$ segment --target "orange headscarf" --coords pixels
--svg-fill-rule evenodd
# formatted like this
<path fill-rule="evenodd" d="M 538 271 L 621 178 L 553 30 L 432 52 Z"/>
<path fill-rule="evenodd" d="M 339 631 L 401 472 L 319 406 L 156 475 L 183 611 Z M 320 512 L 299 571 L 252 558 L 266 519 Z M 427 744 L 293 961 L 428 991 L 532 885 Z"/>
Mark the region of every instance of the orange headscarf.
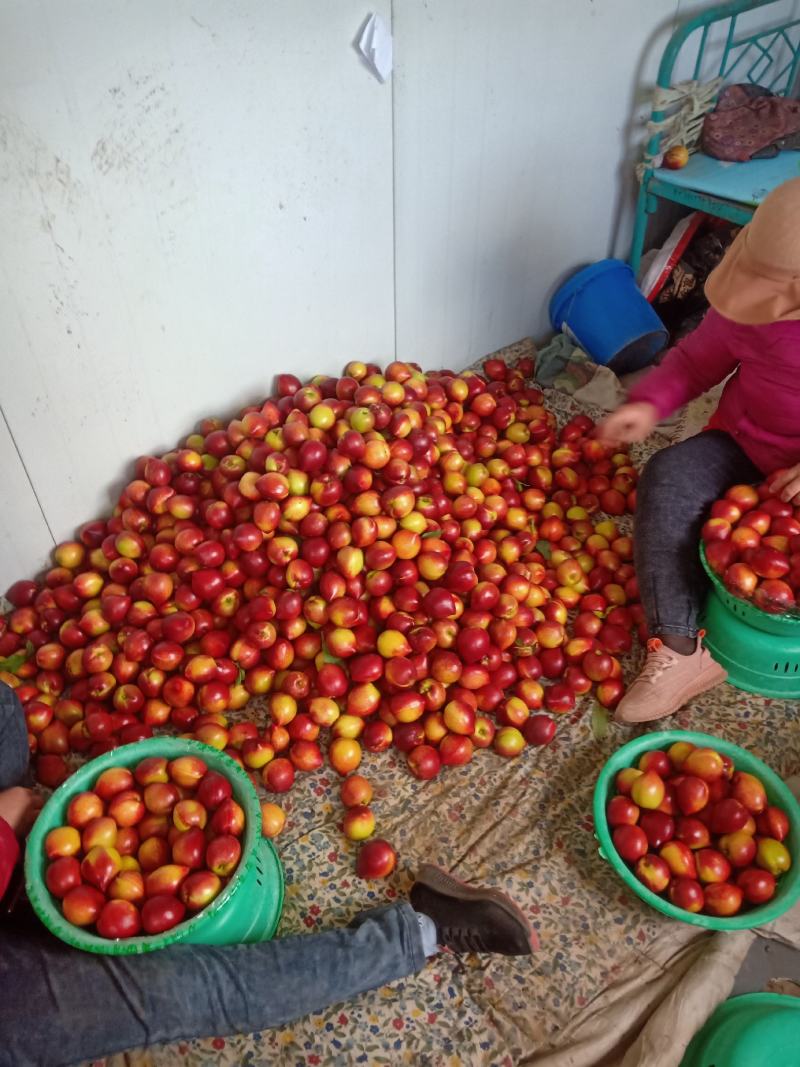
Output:
<path fill-rule="evenodd" d="M 757 208 L 751 221 L 737 236 L 719 265 L 708 277 L 705 287 L 705 294 L 711 306 L 726 318 L 738 323 L 752 325 L 800 319 L 800 177 L 782 184 L 772 191 Z"/>

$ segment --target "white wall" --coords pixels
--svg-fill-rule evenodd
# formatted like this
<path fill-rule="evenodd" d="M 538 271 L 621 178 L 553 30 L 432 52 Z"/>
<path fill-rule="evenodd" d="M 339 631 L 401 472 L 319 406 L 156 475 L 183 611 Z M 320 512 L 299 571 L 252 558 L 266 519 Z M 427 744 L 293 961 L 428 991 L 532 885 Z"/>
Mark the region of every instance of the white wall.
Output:
<path fill-rule="evenodd" d="M 356 0 L 191 0 L 71 0 L 2 0 L 0 51 L 0 319 L 3 335 L 0 405 L 50 526 L 58 539 L 70 536 L 76 525 L 109 509 L 109 487 L 118 484 L 136 455 L 169 447 L 203 415 L 228 413 L 243 402 L 266 395 L 277 370 L 336 371 L 346 357 L 392 358 L 393 321 L 391 94 L 361 65 L 351 45 L 366 9 Z M 22 570 L 32 572 L 43 563 L 43 537 L 28 533 L 33 511 L 5 475 L 0 500 L 16 555 L 0 542 L 0 590 Z M 377 9 L 390 18 L 388 0 L 378 0 Z"/>
<path fill-rule="evenodd" d="M 401 48 L 395 91 L 397 334 L 401 359 L 420 353 L 435 364 L 458 365 L 526 335 L 543 336 L 549 329 L 547 301 L 563 273 L 612 253 L 622 182 L 627 210 L 618 249 L 627 255 L 630 210 L 634 195 L 628 158 L 629 121 L 638 85 L 653 83 L 657 64 L 681 5 L 673 0 L 511 0 L 486 5 L 485 0 L 421 0 L 395 3 L 395 29 L 399 42 L 415 42 L 407 51 Z"/>
<path fill-rule="evenodd" d="M 636 192 L 634 165 L 641 157 L 643 128 L 662 51 L 675 27 L 713 4 L 708 0 L 428 0 L 394 0 L 394 25 L 399 53 L 395 81 L 396 321 L 398 358 L 424 358 L 429 364 L 458 366 L 526 335 L 543 338 L 550 328 L 547 305 L 558 284 L 578 267 L 609 255 L 628 256 Z M 785 0 L 741 16 L 736 27 L 740 35 L 778 24 L 800 13 L 799 0 Z M 719 64 L 728 23 L 709 37 L 707 55 Z M 692 77 L 699 32 L 684 51 L 691 65 L 677 65 L 677 77 Z M 752 52 L 740 75 L 755 58 Z"/>
<path fill-rule="evenodd" d="M 0 416 L 0 592 L 4 592 L 9 585 L 18 578 L 27 577 L 34 570 L 41 566 L 54 542 L 27 474 L 4 419 Z"/>
<path fill-rule="evenodd" d="M 342 0 L 0 0 L 0 403 L 9 433 L 0 422 L 0 586 L 43 565 L 46 547 L 105 510 L 135 455 L 168 448 L 204 414 L 226 414 L 267 392 L 275 371 L 334 372 L 350 358 L 413 358 L 429 366 L 460 365 L 522 336 L 547 331 L 546 301 L 560 277 L 580 264 L 626 248 L 634 192 L 631 173 L 632 110 L 646 99 L 658 58 L 675 20 L 708 5 L 706 0 Z M 359 61 L 351 42 L 371 9 L 393 21 L 396 66 L 393 80 L 381 86 Z"/>

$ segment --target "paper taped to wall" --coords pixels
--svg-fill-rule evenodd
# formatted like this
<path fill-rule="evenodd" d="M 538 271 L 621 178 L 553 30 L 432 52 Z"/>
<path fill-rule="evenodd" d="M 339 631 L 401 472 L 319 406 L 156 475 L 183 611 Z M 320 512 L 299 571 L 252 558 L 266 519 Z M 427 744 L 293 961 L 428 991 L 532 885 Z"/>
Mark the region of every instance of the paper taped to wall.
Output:
<path fill-rule="evenodd" d="M 365 24 L 358 41 L 358 48 L 369 67 L 381 83 L 385 82 L 392 70 L 393 52 L 393 43 L 390 30 L 383 18 L 378 14 L 372 14 Z"/>

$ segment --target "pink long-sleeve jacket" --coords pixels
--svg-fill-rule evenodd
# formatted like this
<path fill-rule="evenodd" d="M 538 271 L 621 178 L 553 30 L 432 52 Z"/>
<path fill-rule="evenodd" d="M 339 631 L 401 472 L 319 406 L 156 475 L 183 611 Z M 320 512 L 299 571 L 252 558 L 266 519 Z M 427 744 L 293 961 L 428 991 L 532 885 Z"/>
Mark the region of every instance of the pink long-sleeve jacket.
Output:
<path fill-rule="evenodd" d="M 4 819 L 0 818 L 0 900 L 4 895 L 20 853 L 19 845 L 12 829 Z"/>
<path fill-rule="evenodd" d="M 648 402 L 654 405 L 662 419 L 733 374 L 727 383 L 710 427 L 728 432 L 765 475 L 800 462 L 800 320 L 783 321 L 758 326 L 736 324 L 710 309 L 699 327 L 677 344 L 657 367 L 636 384 L 628 398 L 630 402 Z"/>

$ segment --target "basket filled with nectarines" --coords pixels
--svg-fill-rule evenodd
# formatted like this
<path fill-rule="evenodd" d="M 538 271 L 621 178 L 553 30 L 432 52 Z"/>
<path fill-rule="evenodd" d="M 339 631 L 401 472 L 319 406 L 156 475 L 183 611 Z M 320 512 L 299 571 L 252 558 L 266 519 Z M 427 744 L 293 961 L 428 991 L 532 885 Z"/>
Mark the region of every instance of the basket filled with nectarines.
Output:
<path fill-rule="evenodd" d="M 724 497 L 714 503 L 702 528 L 700 557 L 712 585 L 701 622 L 706 631 L 705 644 L 713 656 L 728 672 L 728 680 L 736 687 L 763 695 L 796 699 L 800 694 L 800 510 L 768 490 L 769 478 L 762 486 L 740 485 L 731 487 Z"/>
<path fill-rule="evenodd" d="M 246 773 L 229 756 L 195 740 L 159 737 L 116 748 L 84 765 L 51 795 L 28 838 L 25 861 L 26 891 L 35 911 L 51 932 L 73 947 L 101 954 L 132 954 L 152 951 L 174 943 L 227 944 L 270 939 L 278 925 L 283 901 L 283 874 L 274 846 L 261 834 L 261 813 L 257 795 Z"/>
<path fill-rule="evenodd" d="M 783 780 L 763 762 L 740 747 L 710 735 L 686 731 L 666 731 L 646 734 L 621 747 L 606 763 L 595 786 L 593 812 L 600 853 L 630 889 L 650 906 L 674 919 L 717 930 L 747 929 L 771 922 L 790 908 L 800 896 L 800 807 Z"/>

